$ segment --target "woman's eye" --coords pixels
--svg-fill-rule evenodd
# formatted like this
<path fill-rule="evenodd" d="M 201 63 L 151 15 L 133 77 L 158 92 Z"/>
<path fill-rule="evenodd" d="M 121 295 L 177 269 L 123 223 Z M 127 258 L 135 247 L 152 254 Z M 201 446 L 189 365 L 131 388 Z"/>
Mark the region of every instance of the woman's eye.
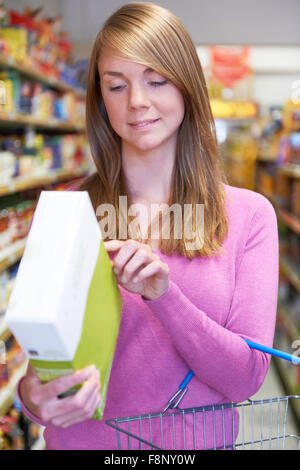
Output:
<path fill-rule="evenodd" d="M 163 85 L 167 84 L 167 80 L 163 80 L 165 81 L 154 81 L 150 82 L 151 85 L 155 87 L 159 86 L 163 86 Z"/>
<path fill-rule="evenodd" d="M 111 87 L 108 89 L 111 91 L 121 91 L 123 87 L 124 86 L 119 85 L 121 86 Z"/>

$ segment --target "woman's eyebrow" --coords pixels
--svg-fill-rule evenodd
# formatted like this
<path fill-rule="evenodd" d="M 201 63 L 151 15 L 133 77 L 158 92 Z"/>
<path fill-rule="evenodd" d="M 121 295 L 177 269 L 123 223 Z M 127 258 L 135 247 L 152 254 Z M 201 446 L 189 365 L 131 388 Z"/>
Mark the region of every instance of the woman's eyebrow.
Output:
<path fill-rule="evenodd" d="M 122 77 L 125 75 L 121 72 L 113 71 L 105 71 L 102 75 L 102 76 L 106 75 L 113 76 Z M 147 73 L 154 72 L 154 69 L 150 68 L 148 68 L 144 70 L 144 73 Z"/>
<path fill-rule="evenodd" d="M 103 74 L 103 76 L 107 75 L 112 76 L 123 76 L 123 73 L 119 72 L 111 71 L 105 71 Z"/>

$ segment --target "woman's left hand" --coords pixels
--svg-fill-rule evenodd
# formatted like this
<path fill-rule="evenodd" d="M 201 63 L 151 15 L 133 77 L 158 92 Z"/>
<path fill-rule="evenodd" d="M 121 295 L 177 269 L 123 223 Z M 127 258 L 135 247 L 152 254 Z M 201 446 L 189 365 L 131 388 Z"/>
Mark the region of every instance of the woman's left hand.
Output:
<path fill-rule="evenodd" d="M 169 285 L 169 269 L 168 265 L 160 260 L 159 256 L 154 253 L 149 245 L 141 243 L 132 239 L 123 241 L 121 240 L 114 240 L 104 241 L 104 245 L 108 253 L 118 252 L 113 260 L 112 265 L 118 281 L 124 288 L 130 292 L 139 294 L 149 300 L 157 299 L 167 292 Z"/>

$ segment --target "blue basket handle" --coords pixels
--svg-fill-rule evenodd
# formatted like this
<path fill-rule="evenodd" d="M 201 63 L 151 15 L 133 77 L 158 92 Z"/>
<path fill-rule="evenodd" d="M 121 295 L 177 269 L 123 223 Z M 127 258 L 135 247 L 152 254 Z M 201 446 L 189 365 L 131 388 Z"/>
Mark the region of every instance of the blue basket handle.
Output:
<path fill-rule="evenodd" d="M 300 364 L 300 358 L 294 355 L 289 354 L 282 351 L 265 346 L 243 338 L 244 340 L 249 346 L 252 349 L 258 350 L 266 353 L 289 361 L 295 364 Z M 171 398 L 168 403 L 163 412 L 170 408 L 175 409 L 178 405 L 184 396 L 187 391 L 187 386 L 190 381 L 194 375 L 194 373 L 191 369 L 181 383 L 178 390 Z M 175 398 L 177 400 L 175 403 Z"/>

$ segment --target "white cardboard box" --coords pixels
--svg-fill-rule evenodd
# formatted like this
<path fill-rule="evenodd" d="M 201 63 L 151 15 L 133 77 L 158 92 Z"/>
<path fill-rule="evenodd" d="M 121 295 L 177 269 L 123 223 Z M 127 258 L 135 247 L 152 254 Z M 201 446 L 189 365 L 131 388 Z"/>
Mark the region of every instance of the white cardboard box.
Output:
<path fill-rule="evenodd" d="M 47 381 L 93 364 L 100 370 L 102 402 L 99 408 L 98 418 L 102 418 L 111 367 L 118 334 L 123 302 L 119 288 L 111 266 L 110 260 L 103 243 L 101 233 L 88 193 L 84 191 L 42 191 L 35 212 L 34 217 L 7 310 L 6 319 L 9 327 L 13 333 L 43 382 Z"/>

